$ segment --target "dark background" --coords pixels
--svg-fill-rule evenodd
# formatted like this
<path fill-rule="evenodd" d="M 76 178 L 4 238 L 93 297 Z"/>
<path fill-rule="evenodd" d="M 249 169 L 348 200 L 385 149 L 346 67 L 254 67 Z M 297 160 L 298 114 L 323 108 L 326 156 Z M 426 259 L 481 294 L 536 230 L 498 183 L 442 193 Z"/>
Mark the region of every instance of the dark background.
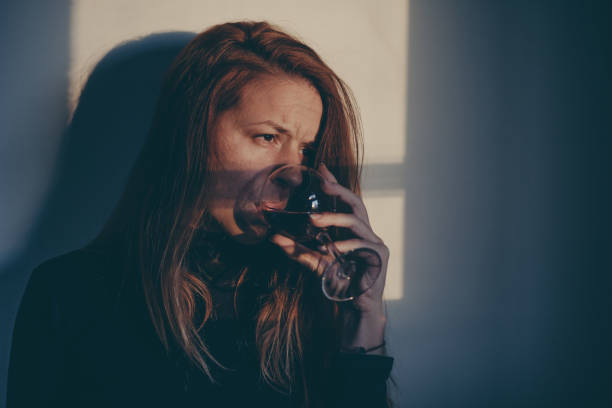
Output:
<path fill-rule="evenodd" d="M 610 334 L 610 189 L 611 164 L 609 31 L 610 15 L 603 2 L 527 1 L 423 1 L 410 1 L 408 80 L 407 234 L 419 233 L 406 248 L 406 299 L 391 305 L 392 330 L 405 340 L 401 345 L 396 342 L 403 407 L 597 407 L 612 406 Z"/>
<path fill-rule="evenodd" d="M 373 180 L 399 179 L 406 189 L 405 244 L 404 256 L 404 298 L 389 302 L 388 348 L 395 359 L 393 375 L 399 386 L 397 397 L 400 407 L 612 407 L 610 333 L 610 157 L 610 16 L 605 2 L 412 0 L 409 4 L 407 138 L 406 164 L 397 172 L 372 174 Z M 35 220 L 26 236 L 15 246 L 7 234 L 1 234 L 3 248 L 18 248 L 0 258 L 0 399 L 3 403 L 14 318 L 31 269 L 43 260 L 81 246 L 95 234 L 116 201 L 146 131 L 162 72 L 190 35 L 182 33 L 152 36 L 111 53 L 92 78 L 72 125 L 66 128 L 67 71 L 69 64 L 69 1 L 14 1 L 0 5 L 0 127 L 0 228 L 27 216 Z"/>

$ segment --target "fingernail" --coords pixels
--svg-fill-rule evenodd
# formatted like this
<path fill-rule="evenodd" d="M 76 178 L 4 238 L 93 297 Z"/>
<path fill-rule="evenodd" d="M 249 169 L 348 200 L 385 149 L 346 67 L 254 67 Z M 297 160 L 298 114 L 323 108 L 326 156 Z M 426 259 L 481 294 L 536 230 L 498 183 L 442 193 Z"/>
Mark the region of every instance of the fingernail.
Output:
<path fill-rule="evenodd" d="M 323 214 L 315 213 L 311 213 L 310 216 L 313 219 L 319 219 L 322 215 Z"/>

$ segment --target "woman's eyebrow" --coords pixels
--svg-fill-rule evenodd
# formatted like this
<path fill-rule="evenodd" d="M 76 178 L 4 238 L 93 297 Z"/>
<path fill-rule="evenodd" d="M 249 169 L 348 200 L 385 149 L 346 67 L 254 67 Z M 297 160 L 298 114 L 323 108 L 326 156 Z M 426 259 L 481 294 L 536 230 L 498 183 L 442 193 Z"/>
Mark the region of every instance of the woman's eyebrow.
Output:
<path fill-rule="evenodd" d="M 247 126 L 254 125 L 259 125 L 264 124 L 274 127 L 277 132 L 289 135 L 291 137 L 293 137 L 293 134 L 288 130 L 284 128 L 279 124 L 271 120 L 267 120 L 265 121 L 248 123 L 246 124 Z"/>
<path fill-rule="evenodd" d="M 279 124 L 271 120 L 264 120 L 266 121 L 246 123 L 246 126 L 256 125 L 260 125 L 263 124 L 268 125 L 272 127 L 278 132 L 282 134 L 285 134 L 292 138 L 296 138 L 290 130 L 286 129 Z M 316 143 L 316 139 L 315 141 L 309 142 L 303 144 L 309 147 L 314 147 Z"/>

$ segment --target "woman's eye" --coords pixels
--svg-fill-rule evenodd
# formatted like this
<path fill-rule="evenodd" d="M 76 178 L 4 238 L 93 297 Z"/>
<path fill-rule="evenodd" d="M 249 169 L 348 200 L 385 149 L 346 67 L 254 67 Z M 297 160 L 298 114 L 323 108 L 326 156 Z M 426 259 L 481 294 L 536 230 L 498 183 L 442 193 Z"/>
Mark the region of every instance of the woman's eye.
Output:
<path fill-rule="evenodd" d="M 277 137 L 273 134 L 262 134 L 255 136 L 258 138 L 260 138 L 266 141 L 267 142 L 271 142 Z"/>

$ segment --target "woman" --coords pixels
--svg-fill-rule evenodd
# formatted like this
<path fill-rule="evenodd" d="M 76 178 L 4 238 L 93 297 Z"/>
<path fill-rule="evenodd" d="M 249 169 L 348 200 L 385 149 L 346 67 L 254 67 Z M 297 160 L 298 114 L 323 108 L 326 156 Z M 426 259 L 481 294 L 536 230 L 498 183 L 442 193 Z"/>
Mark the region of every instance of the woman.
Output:
<path fill-rule="evenodd" d="M 381 239 L 372 231 L 359 191 L 360 128 L 350 91 L 312 49 L 267 23 L 242 22 L 217 25 L 198 35 L 178 55 L 166 75 L 148 138 L 134 167 L 123 196 L 102 232 L 87 246 L 44 262 L 33 271 L 20 307 L 13 338 L 8 385 L 8 407 L 27 406 L 282 406 L 287 407 L 387 406 L 388 401 L 386 382 L 394 359 L 384 354 L 385 317 L 382 296 L 389 253 Z M 319 278 L 325 253 L 306 248 L 279 234 L 262 243 L 248 228 L 239 204 L 258 177 L 283 162 L 317 167 L 327 180 L 326 189 L 339 198 L 341 212 L 324 214 L 311 221 L 318 226 L 337 227 L 336 244 L 341 251 L 366 246 L 379 252 L 384 267 L 375 285 L 352 302 L 334 303 L 322 296 Z"/>

